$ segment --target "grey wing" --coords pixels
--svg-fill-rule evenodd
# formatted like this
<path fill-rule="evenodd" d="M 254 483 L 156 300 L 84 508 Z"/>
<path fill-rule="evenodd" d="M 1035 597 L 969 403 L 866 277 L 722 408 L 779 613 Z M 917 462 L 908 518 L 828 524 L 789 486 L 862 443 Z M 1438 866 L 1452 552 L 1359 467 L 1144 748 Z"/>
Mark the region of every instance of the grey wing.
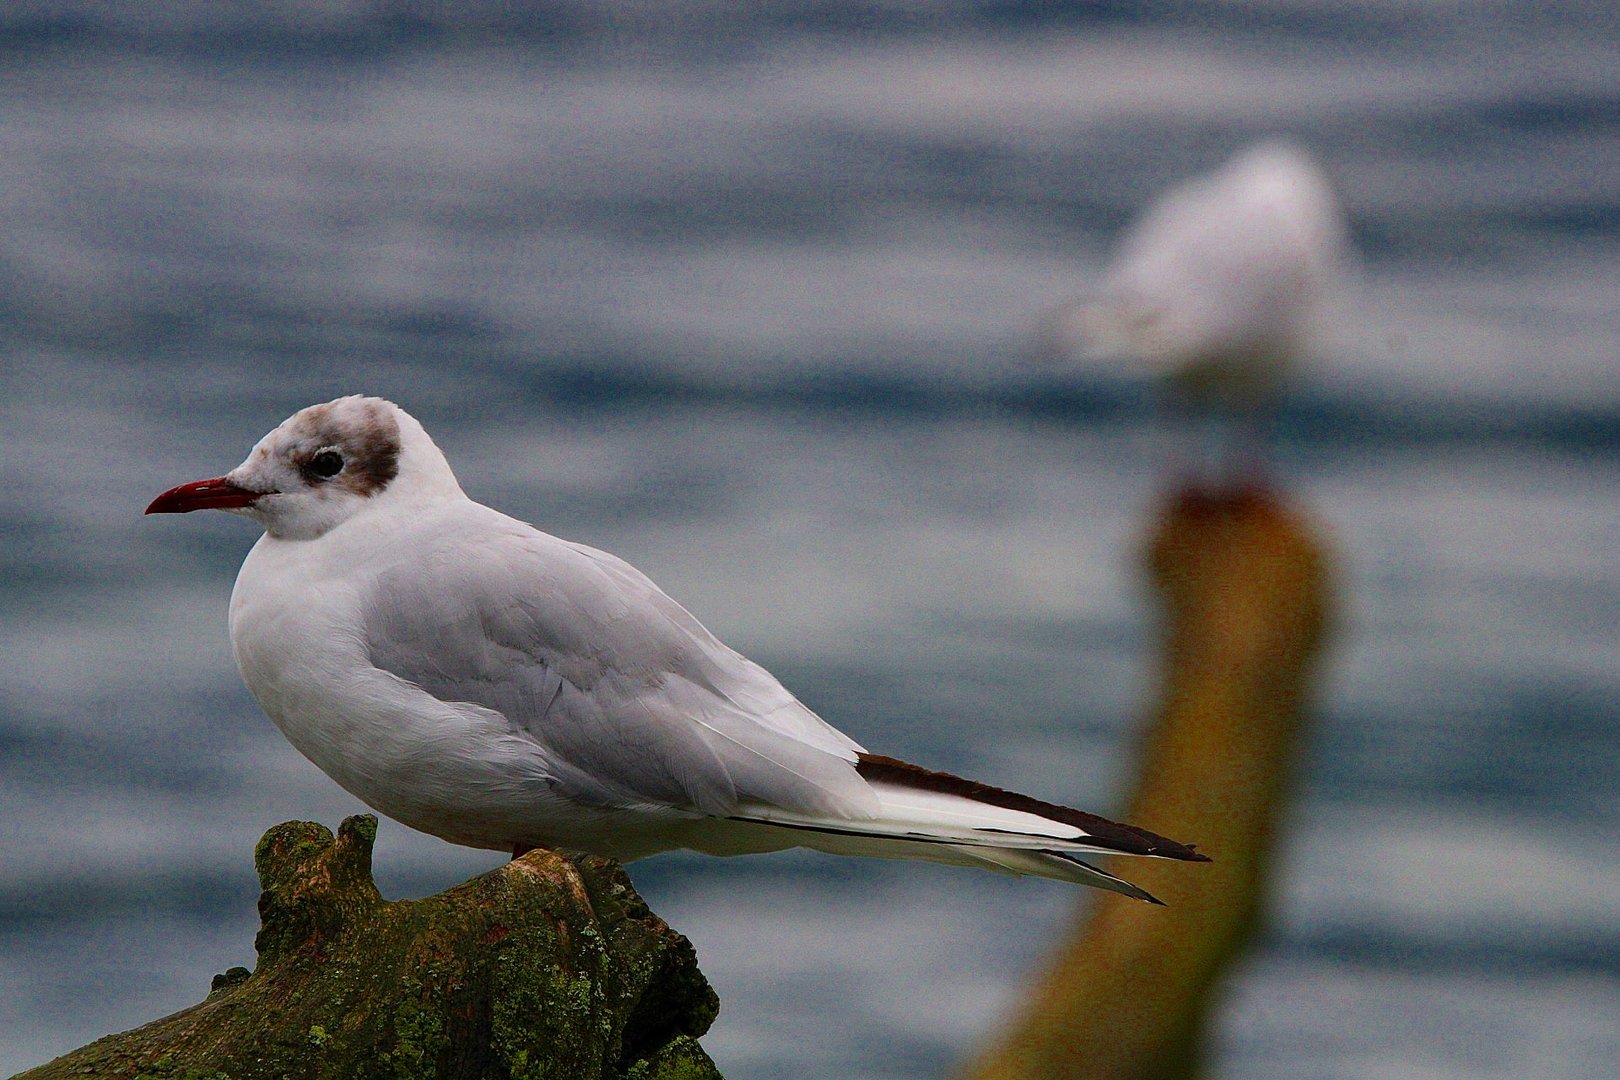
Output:
<path fill-rule="evenodd" d="M 876 813 L 877 799 L 853 768 L 858 746 L 807 709 L 763 669 L 726 647 L 641 573 L 613 556 L 556 539 L 491 511 L 479 524 L 476 543 L 448 533 L 428 545 L 429 557 L 380 569 L 365 613 L 373 664 L 446 701 L 470 702 L 498 712 L 533 742 L 562 794 L 604 806 L 671 805 L 724 816 L 743 802 L 760 802 L 807 812 L 862 818 Z"/>

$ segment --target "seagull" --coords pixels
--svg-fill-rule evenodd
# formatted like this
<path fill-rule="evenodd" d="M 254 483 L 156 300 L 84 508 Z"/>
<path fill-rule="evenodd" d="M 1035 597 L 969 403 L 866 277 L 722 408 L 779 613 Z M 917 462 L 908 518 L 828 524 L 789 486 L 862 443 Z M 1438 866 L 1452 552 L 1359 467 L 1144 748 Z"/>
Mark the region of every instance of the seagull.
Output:
<path fill-rule="evenodd" d="M 248 517 L 265 530 L 240 568 L 228 608 L 232 650 L 246 687 L 293 746 L 350 793 L 383 814 L 454 844 L 520 854 L 537 846 L 596 852 L 626 861 L 678 848 L 728 856 L 801 846 L 837 854 L 924 859 L 1082 883 L 1157 903 L 1147 892 L 1083 860 L 1081 856 L 1125 854 L 1207 862 L 1194 848 L 1129 825 L 869 752 L 807 708 L 767 671 L 726 646 L 642 573 L 614 555 L 555 537 L 470 499 L 421 423 L 389 400 L 351 395 L 300 410 L 262 438 L 240 465 L 223 476 L 176 486 L 153 500 L 146 514 L 218 509 Z"/>
<path fill-rule="evenodd" d="M 1056 309 L 1047 328 L 1061 352 L 1094 361 L 1128 360 L 1150 371 L 1164 384 L 1170 409 L 1192 419 L 1225 418 L 1238 423 L 1239 450 L 1250 451 L 1264 417 L 1275 407 L 1291 371 L 1300 361 L 1322 355 L 1332 347 L 1344 310 L 1350 247 L 1346 217 L 1326 176 L 1308 153 L 1290 142 L 1272 138 L 1250 147 L 1212 173 L 1177 184 L 1149 206 L 1123 236 L 1098 285 L 1088 297 Z"/>

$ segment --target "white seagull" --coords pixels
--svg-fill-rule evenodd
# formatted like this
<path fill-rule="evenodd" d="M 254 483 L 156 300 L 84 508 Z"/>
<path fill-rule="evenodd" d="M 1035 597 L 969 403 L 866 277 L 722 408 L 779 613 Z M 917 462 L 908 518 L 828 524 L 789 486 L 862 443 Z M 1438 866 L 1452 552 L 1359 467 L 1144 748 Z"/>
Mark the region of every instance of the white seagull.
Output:
<path fill-rule="evenodd" d="M 1125 356 L 1162 376 L 1178 403 L 1243 413 L 1273 404 L 1291 367 L 1302 359 L 1322 354 L 1334 341 L 1342 314 L 1349 246 L 1347 221 L 1329 182 L 1309 154 L 1289 142 L 1269 140 L 1253 146 L 1212 173 L 1179 183 L 1150 205 L 1124 236 L 1093 295 L 1065 310 L 1064 320 L 1073 318 L 1083 351 L 1096 358 Z"/>
<path fill-rule="evenodd" d="M 1152 901 L 1146 892 L 1081 860 L 1082 855 L 1118 853 L 1206 861 L 1190 847 L 1128 825 L 870 753 L 805 707 L 768 672 L 726 646 L 640 572 L 613 555 L 549 535 L 467 498 L 438 447 L 414 417 L 382 398 L 351 396 L 302 409 L 272 431 L 226 476 L 177 486 L 154 499 L 147 514 L 221 508 L 251 518 L 265 529 L 238 573 L 229 608 L 232 649 L 248 690 L 295 747 L 349 792 L 387 816 L 455 844 L 520 853 L 539 846 L 598 852 L 626 861 L 679 847 L 725 856 L 802 846 L 840 854 L 919 858 L 1084 883 Z"/>

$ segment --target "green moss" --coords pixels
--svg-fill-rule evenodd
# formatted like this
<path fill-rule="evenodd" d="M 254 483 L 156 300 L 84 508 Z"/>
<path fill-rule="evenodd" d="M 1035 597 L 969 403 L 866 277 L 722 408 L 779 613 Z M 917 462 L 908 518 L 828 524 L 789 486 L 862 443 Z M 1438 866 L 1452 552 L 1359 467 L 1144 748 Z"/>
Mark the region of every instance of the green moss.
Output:
<path fill-rule="evenodd" d="M 536 1080 L 584 1075 L 588 1062 L 601 1060 L 605 1043 L 600 1024 L 592 1022 L 602 994 L 587 974 L 566 972 L 554 963 L 524 951 L 503 955 L 496 968 L 497 990 L 492 1010 L 491 1047 L 498 1059 L 506 1061 L 513 1080 Z"/>
<path fill-rule="evenodd" d="M 132 1080 L 231 1080 L 228 1075 L 218 1070 L 189 1067 L 177 1061 L 172 1056 L 164 1055 L 153 1062 L 147 1068 L 135 1076 Z"/>
<path fill-rule="evenodd" d="M 340 835 L 346 840 L 350 838 L 358 842 L 361 849 L 369 853 L 374 845 L 378 829 L 378 818 L 371 813 L 346 817 L 340 827 Z"/>
<path fill-rule="evenodd" d="M 450 1045 L 442 1013 L 424 1007 L 417 1000 L 408 1000 L 395 1011 L 393 1025 L 394 1045 L 383 1057 L 394 1075 L 401 1080 L 408 1080 L 437 1074 L 437 1062 Z"/>
<path fill-rule="evenodd" d="M 723 1080 L 717 1068 L 695 1039 L 685 1036 L 679 1036 L 649 1058 L 635 1063 L 626 1073 L 625 1080 Z"/>
<path fill-rule="evenodd" d="M 313 858 L 330 848 L 334 842 L 334 837 L 330 830 L 315 822 L 289 822 L 269 829 L 256 844 L 254 857 L 262 888 L 269 890 L 285 883 L 285 879 Z"/>

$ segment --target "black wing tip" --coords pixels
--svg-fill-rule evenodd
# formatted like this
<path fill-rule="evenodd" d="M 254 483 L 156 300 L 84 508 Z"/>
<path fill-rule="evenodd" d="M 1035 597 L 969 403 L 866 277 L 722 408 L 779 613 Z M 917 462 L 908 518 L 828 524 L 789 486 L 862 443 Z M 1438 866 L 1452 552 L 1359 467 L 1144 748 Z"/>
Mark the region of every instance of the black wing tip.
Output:
<path fill-rule="evenodd" d="M 883 781 L 924 790 L 961 796 L 990 805 L 1034 814 L 1078 828 L 1096 845 L 1124 854 L 1160 857 L 1195 862 L 1211 862 L 1210 857 L 1195 850 L 1194 845 L 1183 844 L 1141 828 L 943 772 L 932 770 L 890 757 L 862 752 L 857 757 L 857 772 L 867 781 Z"/>
<path fill-rule="evenodd" d="M 1150 840 L 1147 850 L 1137 853 L 1155 857 L 1167 858 L 1186 862 L 1209 863 L 1214 861 L 1211 856 L 1197 850 L 1195 844 L 1183 844 L 1131 826 L 1121 826 L 1125 828 L 1132 828 Z"/>

